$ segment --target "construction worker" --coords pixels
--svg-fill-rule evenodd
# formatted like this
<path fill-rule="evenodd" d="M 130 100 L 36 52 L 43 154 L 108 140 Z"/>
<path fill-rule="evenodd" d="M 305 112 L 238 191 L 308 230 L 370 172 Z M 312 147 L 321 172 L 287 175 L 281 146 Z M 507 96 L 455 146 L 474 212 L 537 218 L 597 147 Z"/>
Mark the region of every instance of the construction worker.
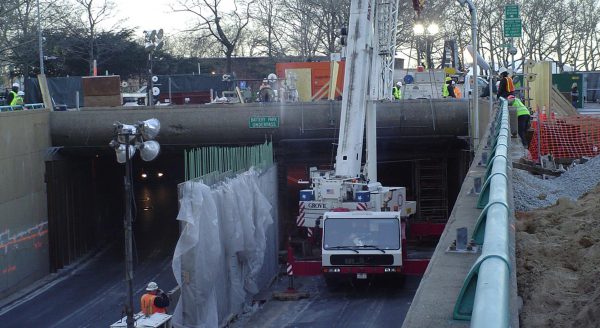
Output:
<path fill-rule="evenodd" d="M 572 84 L 571 91 L 571 100 L 573 107 L 577 108 L 577 104 L 579 96 L 578 90 L 578 86 L 576 82 Z"/>
<path fill-rule="evenodd" d="M 146 316 L 150 316 L 155 313 L 166 313 L 170 302 L 168 295 L 158 288 L 157 283 L 153 282 L 149 282 L 146 289 L 146 293 L 141 297 L 141 310 Z"/>
<path fill-rule="evenodd" d="M 498 87 L 497 98 L 502 97 L 506 99 L 508 99 L 509 94 L 514 96 L 515 87 L 512 78 L 508 76 L 508 72 L 506 68 L 502 67 L 501 67 L 499 71 L 500 77 L 501 77 L 500 82 Z"/>
<path fill-rule="evenodd" d="M 517 98 L 513 95 L 509 95 L 507 98 L 509 102 L 509 105 L 516 107 L 516 112 L 518 123 L 518 134 L 521 139 L 523 145 L 527 150 L 528 144 L 526 137 L 526 133 L 529 127 L 530 117 L 530 112 L 528 108 L 523 104 L 521 100 Z"/>
<path fill-rule="evenodd" d="M 269 102 L 273 100 L 274 96 L 273 90 L 272 90 L 270 85 L 267 79 L 264 79 L 261 84 L 259 88 L 259 100 L 262 102 Z"/>
<path fill-rule="evenodd" d="M 442 87 L 442 97 L 445 98 L 451 97 L 452 98 L 456 98 L 456 97 L 452 83 L 453 82 L 451 77 L 446 77 L 445 80 L 445 82 Z"/>
<path fill-rule="evenodd" d="M 399 100 L 402 98 L 402 92 L 401 90 L 402 86 L 402 82 L 398 81 L 394 87 L 392 88 L 392 92 L 394 99 Z"/>
<path fill-rule="evenodd" d="M 462 98 L 462 92 L 458 86 L 457 86 L 455 81 L 453 80 L 452 79 L 451 85 L 453 89 L 455 96 L 456 99 Z"/>
<path fill-rule="evenodd" d="M 13 106 L 12 103 L 14 99 L 18 96 L 18 92 L 20 87 L 19 83 L 13 83 L 11 91 L 9 91 L 6 103 L 10 106 Z"/>
<path fill-rule="evenodd" d="M 23 101 L 24 93 L 23 91 L 18 91 L 16 96 L 14 96 L 10 104 L 10 106 L 21 106 L 16 108 L 17 109 L 23 109 L 24 99 Z"/>

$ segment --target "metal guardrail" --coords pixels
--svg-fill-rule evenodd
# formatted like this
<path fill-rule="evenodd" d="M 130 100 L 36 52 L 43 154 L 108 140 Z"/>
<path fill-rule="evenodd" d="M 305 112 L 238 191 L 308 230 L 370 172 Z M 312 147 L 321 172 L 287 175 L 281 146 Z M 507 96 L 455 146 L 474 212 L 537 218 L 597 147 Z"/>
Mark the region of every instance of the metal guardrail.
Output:
<path fill-rule="evenodd" d="M 508 185 L 508 157 L 510 134 L 508 102 L 501 97 L 500 106 L 488 137 L 488 146 L 492 149 L 485 174 L 485 183 L 478 199 L 477 207 L 483 209 L 477 221 L 473 234 L 473 238 L 477 244 L 482 245 L 482 253 L 470 270 L 465 280 L 454 308 L 453 319 L 462 320 L 471 320 L 471 327 L 478 328 L 501 328 L 509 327 L 510 317 L 510 307 L 509 302 L 510 284 L 509 229 Z"/>
<path fill-rule="evenodd" d="M 45 108 L 43 103 L 36 103 L 32 104 L 28 104 L 13 106 L 0 106 L 0 112 L 10 111 L 25 110 L 43 109 Z"/>

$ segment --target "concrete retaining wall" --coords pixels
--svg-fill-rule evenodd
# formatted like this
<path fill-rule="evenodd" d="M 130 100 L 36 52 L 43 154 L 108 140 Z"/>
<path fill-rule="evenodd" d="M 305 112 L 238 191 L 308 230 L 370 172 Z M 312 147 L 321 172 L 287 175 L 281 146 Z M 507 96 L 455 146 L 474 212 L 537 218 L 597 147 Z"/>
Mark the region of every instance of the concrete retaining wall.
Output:
<path fill-rule="evenodd" d="M 0 112 L 0 299 L 41 278 L 49 273 L 48 254 L 48 237 L 46 185 L 44 179 L 45 170 L 44 157 L 47 149 L 50 145 L 49 120 L 49 111 L 38 111 Z"/>

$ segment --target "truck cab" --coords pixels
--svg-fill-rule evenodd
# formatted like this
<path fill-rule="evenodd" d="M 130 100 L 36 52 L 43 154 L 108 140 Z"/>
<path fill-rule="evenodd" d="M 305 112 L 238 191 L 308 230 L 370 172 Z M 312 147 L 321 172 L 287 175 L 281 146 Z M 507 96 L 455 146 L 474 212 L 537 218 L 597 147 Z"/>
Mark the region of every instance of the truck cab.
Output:
<path fill-rule="evenodd" d="M 375 275 L 398 275 L 402 272 L 403 258 L 403 246 L 405 239 L 405 224 L 401 218 L 401 212 L 396 211 L 392 212 L 327 212 L 323 215 L 322 254 L 322 271 L 329 286 L 345 279 L 365 279 Z"/>

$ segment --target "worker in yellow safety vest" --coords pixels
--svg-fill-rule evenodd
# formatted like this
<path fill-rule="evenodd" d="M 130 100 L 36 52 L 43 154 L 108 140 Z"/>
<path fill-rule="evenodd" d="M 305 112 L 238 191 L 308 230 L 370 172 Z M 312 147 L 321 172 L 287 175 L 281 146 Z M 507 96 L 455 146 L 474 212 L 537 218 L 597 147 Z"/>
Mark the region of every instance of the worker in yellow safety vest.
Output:
<path fill-rule="evenodd" d="M 442 97 L 445 98 L 451 97 L 452 98 L 456 98 L 455 91 L 454 93 L 454 88 L 452 85 L 452 79 L 451 77 L 447 77 L 445 78 L 445 82 L 442 86 Z"/>
<path fill-rule="evenodd" d="M 518 134 L 521 140 L 523 145 L 527 150 L 528 144 L 526 136 L 526 133 L 529 127 L 530 119 L 530 112 L 528 108 L 523 104 L 521 100 L 512 95 L 508 96 L 509 105 L 516 107 L 516 112 L 518 123 Z"/>
<path fill-rule="evenodd" d="M 168 295 L 161 290 L 155 282 L 150 282 L 147 286 L 145 294 L 141 298 L 141 310 L 146 316 L 150 316 L 155 313 L 166 313 L 170 302 Z"/>
<path fill-rule="evenodd" d="M 402 92 L 401 90 L 402 86 L 402 82 L 398 81 L 394 87 L 392 89 L 392 94 L 394 98 L 394 99 L 398 100 L 402 99 Z"/>
<path fill-rule="evenodd" d="M 10 106 L 12 106 L 13 100 L 18 96 L 18 92 L 20 87 L 19 83 L 13 83 L 12 86 L 11 91 L 9 91 L 6 99 L 6 103 Z"/>
<path fill-rule="evenodd" d="M 18 91 L 16 96 L 13 96 L 11 103 L 10 101 L 10 106 L 16 106 L 18 107 L 14 109 L 23 109 L 24 99 L 23 101 L 24 92 L 22 91 Z"/>

